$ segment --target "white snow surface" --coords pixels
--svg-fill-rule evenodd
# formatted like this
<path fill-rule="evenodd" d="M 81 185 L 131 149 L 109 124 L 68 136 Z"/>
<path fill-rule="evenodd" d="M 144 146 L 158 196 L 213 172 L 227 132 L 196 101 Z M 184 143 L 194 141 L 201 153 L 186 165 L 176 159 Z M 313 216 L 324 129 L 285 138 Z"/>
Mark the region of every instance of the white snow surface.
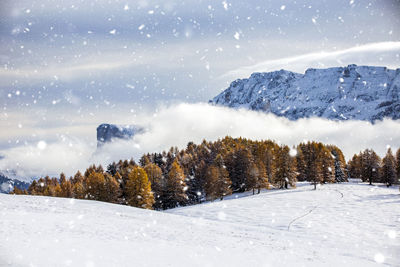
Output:
<path fill-rule="evenodd" d="M 0 194 L 0 266 L 376 266 L 380 264 L 387 266 L 400 266 L 400 196 L 398 188 L 353 183 L 322 185 L 315 192 L 308 183 L 299 183 L 298 188 L 289 190 L 267 190 L 258 195 L 252 196 L 248 193 L 232 196 L 225 200 L 174 209 L 163 212 L 146 210 L 125 206 L 92 201 L 34 196 L 21 196 Z"/>
<path fill-rule="evenodd" d="M 286 117 L 292 120 L 309 117 L 321 117 L 336 120 L 347 120 L 351 119 L 373 121 L 385 118 L 400 119 L 400 69 L 392 70 L 385 67 L 365 66 L 358 66 L 353 64 L 346 67 L 338 67 L 323 69 L 309 69 L 303 74 L 283 70 L 265 73 L 253 73 L 249 79 L 239 79 L 231 83 L 230 87 L 209 101 L 214 104 L 237 108 L 245 108 L 267 112 Z"/>

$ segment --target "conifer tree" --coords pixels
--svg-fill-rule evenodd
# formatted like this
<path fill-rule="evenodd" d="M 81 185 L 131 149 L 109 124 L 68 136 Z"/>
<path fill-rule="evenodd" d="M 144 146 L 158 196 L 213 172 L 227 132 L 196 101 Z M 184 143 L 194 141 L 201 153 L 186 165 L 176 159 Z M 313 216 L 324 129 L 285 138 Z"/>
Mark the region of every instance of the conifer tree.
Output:
<path fill-rule="evenodd" d="M 80 171 L 78 171 L 74 176 L 72 179 L 72 188 L 73 196 L 74 198 L 83 199 L 85 196 L 85 190 L 83 186 L 84 177 L 82 175 Z"/>
<path fill-rule="evenodd" d="M 107 173 L 105 173 L 104 176 L 105 180 L 104 187 L 104 195 L 103 195 L 101 200 L 104 201 L 113 203 L 117 203 L 119 195 L 120 195 L 120 187 L 118 182 L 111 174 Z"/>
<path fill-rule="evenodd" d="M 151 184 L 144 169 L 138 166 L 135 166 L 128 176 L 128 180 L 125 187 L 126 193 L 126 198 L 128 205 L 147 209 L 151 209 L 154 203 L 154 199 L 153 194 L 151 190 Z"/>
<path fill-rule="evenodd" d="M 397 182 L 399 182 L 400 180 L 400 148 L 399 148 L 396 153 L 396 168 L 397 178 Z"/>
<path fill-rule="evenodd" d="M 382 173 L 381 182 L 386 184 L 388 186 L 386 187 L 392 186 L 392 184 L 396 182 L 396 180 L 395 159 L 392 152 L 391 148 L 389 148 L 385 156 L 382 161 L 383 165 L 382 166 Z"/>
<path fill-rule="evenodd" d="M 253 163 L 253 157 L 250 151 L 246 148 L 242 148 L 231 154 L 230 159 L 227 163 L 230 179 L 231 177 L 232 183 L 233 191 L 242 192 L 253 188 L 254 184 L 254 176 L 255 172 L 253 171 L 254 167 Z"/>
<path fill-rule="evenodd" d="M 346 180 L 346 178 L 343 171 L 341 166 L 341 162 L 340 161 L 335 159 L 335 181 L 338 183 L 347 181 Z"/>
<path fill-rule="evenodd" d="M 303 153 L 301 147 L 303 145 L 299 145 L 297 148 L 296 160 L 297 166 L 297 178 L 296 176 L 297 181 L 305 181 L 307 180 L 307 176 L 305 162 Z"/>
<path fill-rule="evenodd" d="M 329 151 L 326 147 L 322 146 L 321 148 L 320 146 L 320 155 L 321 169 L 323 181 L 323 183 L 332 183 L 335 181 L 334 170 L 334 160 L 332 157 L 331 151 Z"/>
<path fill-rule="evenodd" d="M 221 154 L 218 154 L 215 159 L 213 164 L 209 166 L 206 173 L 205 184 L 205 189 L 206 195 L 209 200 L 213 200 L 219 198 L 223 201 L 223 197 L 232 193 L 231 188 L 231 182 L 229 178 L 229 175 L 227 171 Z"/>
<path fill-rule="evenodd" d="M 296 178 L 296 171 L 295 162 L 294 158 L 291 157 L 289 153 L 290 150 L 288 146 L 281 146 L 278 151 L 277 154 L 278 154 L 277 159 L 276 170 L 273 182 L 277 187 L 282 188 L 288 188 L 288 184 L 295 188 Z"/>
<path fill-rule="evenodd" d="M 379 180 L 379 175 L 381 159 L 379 157 L 372 149 L 366 149 L 362 154 L 361 162 L 362 168 L 362 180 L 364 181 L 368 181 L 371 186 L 373 182 L 378 182 Z"/>
<path fill-rule="evenodd" d="M 105 193 L 105 179 L 103 173 L 93 171 L 91 172 L 90 172 L 85 180 L 85 198 L 93 200 L 98 200 L 100 201 L 104 199 Z"/>
<path fill-rule="evenodd" d="M 314 186 L 314 190 L 316 190 L 317 184 L 319 184 L 323 182 L 321 157 L 320 159 L 319 157 L 318 148 L 318 144 L 314 142 L 307 144 L 307 150 L 308 156 L 307 160 L 309 161 L 305 164 L 307 164 L 307 168 L 308 178 Z"/>
<path fill-rule="evenodd" d="M 334 149 L 332 150 L 332 154 L 334 157 L 334 166 L 335 170 L 334 174 L 335 180 L 337 183 L 344 182 L 346 181 L 346 178 L 344 173 L 342 169 L 342 163 L 339 157 L 339 155 L 336 149 Z"/>
<path fill-rule="evenodd" d="M 227 171 L 221 154 L 218 154 L 214 162 L 214 164 L 216 167 L 218 171 L 218 178 L 216 182 L 216 196 L 223 200 L 224 196 L 226 196 L 232 194 L 231 186 L 232 184 L 231 180 L 230 180 L 228 171 Z"/>
<path fill-rule="evenodd" d="M 258 191 L 256 192 L 259 194 L 261 190 L 262 189 L 267 188 L 267 189 L 269 188 L 268 179 L 266 172 L 266 169 L 264 163 L 261 161 L 260 160 L 257 164 L 258 174 L 256 181 L 256 187 Z"/>
<path fill-rule="evenodd" d="M 140 166 L 144 167 L 149 164 L 151 163 L 150 160 L 149 154 L 146 155 L 146 154 L 142 156 L 139 161 Z"/>
<path fill-rule="evenodd" d="M 83 185 L 82 181 L 80 181 L 75 183 L 74 183 L 72 188 L 73 192 L 73 197 L 79 199 L 84 199 L 85 197 L 85 189 Z"/>
<path fill-rule="evenodd" d="M 216 189 L 217 181 L 219 178 L 219 172 L 217 167 L 213 165 L 212 165 L 208 167 L 205 176 L 205 185 L 204 187 L 207 199 L 212 201 L 218 198 Z"/>
<path fill-rule="evenodd" d="M 257 183 L 260 176 L 261 176 L 259 170 L 258 165 L 254 163 L 256 162 L 251 162 L 249 167 L 248 172 L 246 179 L 246 190 L 252 190 L 253 195 L 255 194 L 255 190 L 257 187 Z M 264 178 L 265 180 L 265 177 Z"/>
<path fill-rule="evenodd" d="M 154 206 L 156 209 L 160 209 L 162 207 L 162 203 L 161 198 L 164 186 L 165 181 L 164 181 L 161 168 L 157 166 L 157 165 L 153 163 L 148 163 L 144 168 L 145 171 L 151 184 L 151 186 L 154 198 Z"/>
<path fill-rule="evenodd" d="M 116 174 L 117 170 L 117 164 L 114 162 L 112 163 L 107 166 L 107 171 L 105 171 L 113 176 Z"/>
<path fill-rule="evenodd" d="M 362 177 L 362 168 L 361 159 L 362 157 L 361 152 L 357 155 L 358 154 L 354 154 L 351 160 L 350 159 L 348 164 L 349 172 L 349 176 L 352 178 L 356 178 L 361 179 Z"/>
<path fill-rule="evenodd" d="M 61 189 L 61 187 L 59 183 L 58 183 L 54 186 L 53 190 L 50 191 L 52 192 L 51 195 L 54 196 L 61 196 L 63 193 Z"/>
<path fill-rule="evenodd" d="M 18 187 L 14 185 L 13 190 L 9 193 L 11 194 L 20 195 L 24 195 L 26 191 L 24 190 L 19 189 Z"/>
<path fill-rule="evenodd" d="M 206 195 L 205 191 L 205 187 L 206 181 L 205 179 L 207 170 L 207 165 L 203 159 L 196 164 L 196 165 L 193 169 L 193 177 L 190 177 L 190 178 L 187 183 L 188 189 L 186 193 L 187 193 L 189 200 L 193 203 L 200 203 L 204 200 Z"/>
<path fill-rule="evenodd" d="M 58 195 L 56 196 L 68 198 L 72 197 L 73 193 L 72 186 L 70 180 L 67 180 L 64 173 L 61 173 L 60 176 L 60 183 L 61 195 Z"/>
<path fill-rule="evenodd" d="M 184 205 L 187 200 L 186 192 L 187 188 L 185 182 L 184 172 L 183 171 L 177 160 L 175 160 L 171 165 L 171 167 L 166 178 L 166 186 L 165 186 L 162 198 L 163 204 L 163 209 L 178 207 L 176 206 Z"/>

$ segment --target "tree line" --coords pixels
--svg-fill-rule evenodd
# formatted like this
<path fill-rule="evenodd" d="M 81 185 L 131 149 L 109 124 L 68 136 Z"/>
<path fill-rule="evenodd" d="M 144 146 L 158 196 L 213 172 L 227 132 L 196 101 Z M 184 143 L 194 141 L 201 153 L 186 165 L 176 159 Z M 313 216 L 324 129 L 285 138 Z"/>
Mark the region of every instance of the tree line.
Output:
<path fill-rule="evenodd" d="M 22 191 L 15 187 L 12 193 L 21 194 L 40 195 L 95 200 L 128 205 L 136 207 L 159 210 L 168 209 L 180 206 L 197 204 L 207 200 L 221 199 L 235 192 L 241 192 L 250 191 L 254 194 L 259 193 L 262 189 L 295 187 L 297 181 L 310 181 L 315 187 L 319 184 L 323 183 L 346 182 L 348 176 L 360 178 L 369 177 L 366 170 L 372 168 L 378 171 L 380 181 L 390 173 L 394 167 L 395 175 L 399 174 L 400 152 L 397 152 L 397 159 L 385 159 L 377 163 L 371 160 L 372 156 L 359 159 L 359 155 L 355 155 L 347 165 L 342 150 L 333 145 L 326 145 L 316 142 L 301 143 L 296 147 L 291 148 L 285 145 L 279 145 L 272 140 L 256 141 L 243 138 L 226 137 L 213 142 L 204 141 L 197 145 L 191 142 L 182 151 L 175 147 L 161 153 L 144 154 L 136 163 L 133 159 L 110 163 L 105 170 L 101 165 L 88 167 L 83 174 L 78 171 L 74 176 L 67 179 L 63 173 L 57 178 L 46 177 L 33 181 L 27 190 Z M 365 176 L 358 175 L 363 171 Z"/>
<path fill-rule="evenodd" d="M 369 182 L 369 184 L 380 182 L 385 184 L 389 187 L 396 183 L 400 180 L 400 147 L 397 151 L 395 156 L 390 148 L 388 148 L 387 152 L 384 158 L 382 159 L 378 156 L 376 152 L 371 149 L 366 149 L 358 154 L 355 154 L 352 158 L 348 163 L 348 169 L 351 177 L 358 178 L 365 182 Z"/>

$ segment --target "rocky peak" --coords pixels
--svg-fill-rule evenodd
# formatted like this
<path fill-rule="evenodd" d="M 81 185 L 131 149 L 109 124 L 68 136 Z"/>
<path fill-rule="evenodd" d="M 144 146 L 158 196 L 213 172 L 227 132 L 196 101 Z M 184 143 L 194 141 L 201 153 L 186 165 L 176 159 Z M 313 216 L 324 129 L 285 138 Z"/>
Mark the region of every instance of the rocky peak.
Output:
<path fill-rule="evenodd" d="M 237 108 L 245 108 L 272 113 L 294 120 L 307 117 L 322 117 L 335 120 L 346 120 L 351 119 L 375 121 L 386 117 L 394 119 L 400 119 L 400 69 L 392 70 L 385 67 L 359 66 L 353 64 L 346 67 L 338 67 L 322 69 L 310 68 L 303 74 L 283 70 L 263 73 L 253 73 L 248 79 L 238 79 L 231 83 L 230 87 L 214 98 L 210 102 L 214 104 Z"/>

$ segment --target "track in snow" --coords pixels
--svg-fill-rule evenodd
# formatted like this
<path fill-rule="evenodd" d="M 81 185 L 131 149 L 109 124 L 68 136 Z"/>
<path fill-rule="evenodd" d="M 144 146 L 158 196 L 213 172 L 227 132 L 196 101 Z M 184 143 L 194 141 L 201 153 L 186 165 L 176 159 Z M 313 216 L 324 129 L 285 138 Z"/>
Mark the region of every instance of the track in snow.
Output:
<path fill-rule="evenodd" d="M 289 232 L 290 230 L 291 225 L 297 221 L 298 220 L 305 217 L 310 214 L 317 208 L 320 206 L 316 206 L 314 207 L 306 213 L 300 216 L 295 218 L 289 223 L 287 228 L 288 230 Z"/>
<path fill-rule="evenodd" d="M 315 206 L 310 210 L 306 213 L 300 216 L 293 219 L 288 225 L 287 230 L 290 231 L 290 226 L 291 228 L 292 224 L 301 219 L 307 216 L 313 212 L 313 211 L 319 207 L 319 205 Z M 343 199 L 344 195 L 341 191 L 337 189 L 332 189 L 335 191 L 341 194 L 341 199 L 342 197 Z"/>

